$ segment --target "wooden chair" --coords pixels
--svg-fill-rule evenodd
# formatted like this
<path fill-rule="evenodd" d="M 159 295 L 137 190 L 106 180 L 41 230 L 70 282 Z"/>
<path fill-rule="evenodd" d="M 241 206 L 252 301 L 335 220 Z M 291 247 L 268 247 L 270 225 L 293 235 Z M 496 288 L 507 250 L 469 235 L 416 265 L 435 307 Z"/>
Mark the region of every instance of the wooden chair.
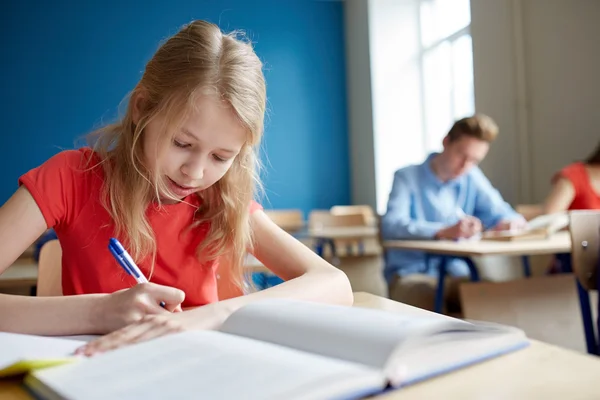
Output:
<path fill-rule="evenodd" d="M 271 210 L 264 210 L 267 215 L 276 224 L 283 229 L 290 233 L 293 233 L 301 230 L 304 226 L 303 214 L 301 210 L 297 209 L 277 210 L 269 209 Z"/>
<path fill-rule="evenodd" d="M 369 247 L 369 241 L 352 239 L 338 239 L 316 243 L 317 252 L 347 274 L 352 286 L 353 291 L 363 291 L 382 296 L 387 296 L 387 286 L 384 281 L 382 272 L 383 262 L 377 237 L 372 237 L 373 245 Z M 333 228 L 348 228 L 369 226 L 365 215 L 362 211 L 354 212 L 334 213 L 329 210 L 313 210 L 309 215 L 308 223 L 309 229 L 313 230 Z M 320 249 L 317 246 L 328 244 Z"/>
<path fill-rule="evenodd" d="M 366 222 L 368 225 L 375 226 L 377 223 L 377 219 L 374 211 L 371 206 L 365 205 L 339 205 L 331 207 L 330 211 L 332 215 L 340 215 L 363 214 Z"/>
<path fill-rule="evenodd" d="M 62 250 L 58 240 L 51 240 L 44 244 L 40 251 L 38 265 L 37 296 L 62 296 L 61 269 L 62 271 Z"/>
<path fill-rule="evenodd" d="M 335 228 L 344 227 L 368 226 L 368 223 L 364 213 L 359 212 L 340 214 L 335 214 L 327 210 L 314 210 L 309 213 L 308 225 L 309 229 Z"/>
<path fill-rule="evenodd" d="M 589 290 L 598 290 L 600 286 L 600 274 L 598 270 L 600 269 L 600 210 L 579 210 L 570 212 L 569 230 L 572 242 L 571 257 L 571 267 L 579 283 L 578 287 L 581 309 L 588 348 L 588 352 L 600 353 L 598 338 L 595 337 L 593 325 L 593 321 L 589 295 Z M 600 332 L 600 318 L 597 321 L 597 332 Z M 597 306 L 597 312 L 600 312 L 600 297 Z"/>

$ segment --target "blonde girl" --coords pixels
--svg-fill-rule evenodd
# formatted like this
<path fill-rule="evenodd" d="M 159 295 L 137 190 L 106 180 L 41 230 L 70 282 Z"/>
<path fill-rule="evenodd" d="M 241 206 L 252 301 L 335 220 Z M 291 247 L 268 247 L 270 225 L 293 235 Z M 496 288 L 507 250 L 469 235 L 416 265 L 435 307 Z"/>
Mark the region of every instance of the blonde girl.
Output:
<path fill-rule="evenodd" d="M 194 20 L 162 44 L 145 68 L 144 74 L 131 93 L 123 119 L 94 133 L 95 146 L 61 152 L 21 177 L 19 190 L 0 208 L 0 274 L 49 227 L 55 229 L 62 248 L 62 297 L 31 297 L 0 295 L 0 330 L 45 335 L 103 334 L 117 331 L 89 344 L 83 351 L 90 354 L 177 331 L 189 329 L 216 329 L 233 311 L 250 302 L 269 297 L 286 297 L 350 305 L 353 296 L 346 276 L 275 225 L 253 199 L 258 185 L 257 152 L 262 135 L 266 100 L 266 89 L 261 63 L 250 44 L 236 33 L 224 34 L 215 24 Z M 219 301 L 217 287 L 218 272 L 224 269 L 241 286 L 244 256 L 249 251 L 286 282 L 263 291 Z M 117 237 L 152 283 L 137 285 L 118 265 L 107 248 L 110 237 Z"/>

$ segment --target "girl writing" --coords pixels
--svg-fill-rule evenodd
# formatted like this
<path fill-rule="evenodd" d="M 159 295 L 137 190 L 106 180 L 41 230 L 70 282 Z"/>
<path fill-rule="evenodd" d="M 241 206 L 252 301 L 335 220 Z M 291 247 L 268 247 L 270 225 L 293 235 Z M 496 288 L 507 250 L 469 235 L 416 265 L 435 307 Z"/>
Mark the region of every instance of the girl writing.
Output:
<path fill-rule="evenodd" d="M 62 246 L 62 297 L 29 297 L 0 295 L 0 330 L 47 335 L 102 334 L 117 331 L 89 344 L 82 351 L 88 354 L 181 330 L 216 328 L 235 310 L 249 302 L 268 297 L 287 297 L 351 305 L 352 295 L 347 277 L 274 224 L 253 200 L 257 185 L 257 152 L 263 131 L 266 91 L 261 62 L 250 45 L 235 33 L 223 34 L 215 24 L 195 20 L 164 43 L 148 63 L 141 79 L 131 93 L 124 118 L 94 133 L 94 147 L 61 152 L 20 178 L 20 187 L 0 210 L 0 273 L 48 228 L 54 228 Z M 218 269 L 227 269 L 240 285 L 244 258 L 248 250 L 286 282 L 263 291 L 219 301 L 217 291 Z M 152 283 L 136 285 L 117 264 L 107 248 L 111 236 L 118 238 Z"/>

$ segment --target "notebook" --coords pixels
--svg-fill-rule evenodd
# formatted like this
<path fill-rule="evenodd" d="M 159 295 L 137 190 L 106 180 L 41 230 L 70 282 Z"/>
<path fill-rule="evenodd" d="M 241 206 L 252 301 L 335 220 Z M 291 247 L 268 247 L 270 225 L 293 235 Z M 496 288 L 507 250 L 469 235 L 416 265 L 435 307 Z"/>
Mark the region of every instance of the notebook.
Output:
<path fill-rule="evenodd" d="M 484 240 L 498 240 L 503 241 L 545 239 L 557 232 L 567 227 L 569 223 L 569 217 L 567 213 L 553 213 L 539 216 L 528 221 L 526 229 L 501 231 L 484 231 L 481 237 Z"/>
<path fill-rule="evenodd" d="M 24 374 L 35 370 L 64 364 L 76 361 L 79 359 L 73 355 L 74 351 L 96 336 L 49 337 L 19 334 L 0 332 L 0 378 Z"/>
<path fill-rule="evenodd" d="M 214 399 L 355 399 L 402 387 L 455 369 L 525 347 L 529 343 L 523 332 L 515 328 L 489 324 L 468 322 L 436 315 L 422 317 L 377 310 L 347 307 L 284 299 L 269 299 L 244 306 L 229 317 L 219 331 L 190 331 L 166 336 L 67 364 L 33 371 L 26 377 L 25 384 L 41 399 L 151 399 L 166 398 L 189 399 L 201 398 Z"/>

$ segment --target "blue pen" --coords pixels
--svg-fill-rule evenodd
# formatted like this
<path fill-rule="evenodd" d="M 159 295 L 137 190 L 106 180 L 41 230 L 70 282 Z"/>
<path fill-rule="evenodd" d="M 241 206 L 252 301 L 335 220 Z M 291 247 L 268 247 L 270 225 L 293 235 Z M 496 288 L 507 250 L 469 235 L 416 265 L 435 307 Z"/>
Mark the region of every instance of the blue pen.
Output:
<path fill-rule="evenodd" d="M 129 275 L 133 276 L 135 280 L 139 283 L 147 283 L 149 282 L 135 263 L 131 257 L 119 241 L 115 238 L 110 238 L 108 247 L 111 253 L 119 264 L 125 271 Z M 165 303 L 161 301 L 160 305 L 165 308 Z"/>

